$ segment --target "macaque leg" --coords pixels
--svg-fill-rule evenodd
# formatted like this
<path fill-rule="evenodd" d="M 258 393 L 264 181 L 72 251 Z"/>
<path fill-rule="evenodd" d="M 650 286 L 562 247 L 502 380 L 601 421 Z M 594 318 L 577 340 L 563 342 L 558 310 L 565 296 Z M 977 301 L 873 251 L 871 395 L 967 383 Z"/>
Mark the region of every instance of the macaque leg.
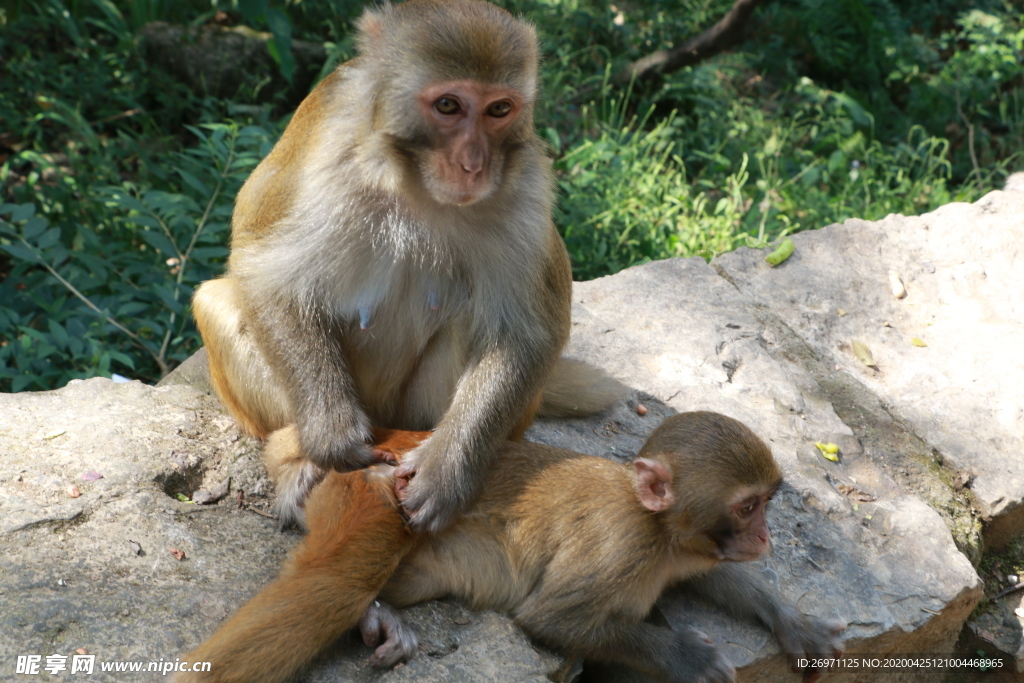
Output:
<path fill-rule="evenodd" d="M 727 609 L 737 617 L 758 620 L 773 632 L 794 667 L 797 659 L 831 658 L 841 653 L 843 649 L 841 634 L 846 624 L 838 620 L 826 621 L 802 615 L 782 598 L 763 578 L 754 566 L 734 563 L 723 563 L 703 575 L 687 580 L 684 585 L 708 600 Z M 804 681 L 814 681 L 821 675 L 821 671 L 809 669 L 804 671 Z"/>
<path fill-rule="evenodd" d="M 280 577 L 244 606 L 206 642 L 188 656 L 188 661 L 210 661 L 213 667 L 210 673 L 182 675 L 179 681 L 194 681 L 282 683 L 291 679 L 320 652 L 361 621 L 380 590 L 412 544 L 412 537 L 396 505 L 390 475 L 375 468 L 342 474 L 332 471 L 311 494 L 306 504 L 310 532 L 288 561 Z M 398 646 L 411 647 L 408 632 L 389 625 L 398 635 Z"/>
<path fill-rule="evenodd" d="M 284 389 L 279 383 L 255 342 L 242 325 L 234 280 L 229 276 L 203 283 L 197 290 L 192 303 L 194 316 L 207 351 L 211 381 L 215 391 L 243 431 L 262 439 L 269 437 L 271 433 L 293 421 Z"/>
<path fill-rule="evenodd" d="M 569 652 L 589 660 L 622 664 L 672 682 L 732 683 L 735 674 L 733 664 L 702 634 L 692 628 L 677 632 L 646 623 L 629 621 L 612 615 L 604 615 L 587 618 L 584 607 L 576 606 L 564 612 L 552 611 L 550 603 L 543 606 L 539 604 L 515 611 L 514 619 L 531 637 L 558 650 Z"/>

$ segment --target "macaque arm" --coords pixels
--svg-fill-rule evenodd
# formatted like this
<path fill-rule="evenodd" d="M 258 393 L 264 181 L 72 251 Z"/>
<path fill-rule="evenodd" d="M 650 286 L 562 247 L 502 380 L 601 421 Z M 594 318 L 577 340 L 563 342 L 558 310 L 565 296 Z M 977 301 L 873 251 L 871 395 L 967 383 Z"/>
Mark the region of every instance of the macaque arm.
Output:
<path fill-rule="evenodd" d="M 734 668 L 727 658 L 699 632 L 693 629 L 675 631 L 641 622 L 633 622 L 615 615 L 586 618 L 586 607 L 578 607 L 570 612 L 554 612 L 539 606 L 530 613 L 517 612 L 514 619 L 526 632 L 539 641 L 559 650 L 581 656 L 585 659 L 623 664 L 674 683 L 697 681 L 705 683 L 731 683 L 734 679 Z"/>
<path fill-rule="evenodd" d="M 256 327 L 257 337 L 279 373 L 283 374 L 283 385 L 289 388 L 289 397 L 300 439 L 302 454 L 320 467 L 344 471 L 373 464 L 374 459 L 367 445 L 371 435 L 369 421 L 360 406 L 355 388 L 341 344 L 341 322 L 323 311 L 313 308 L 300 312 L 295 303 L 275 301 L 251 316 Z"/>
<path fill-rule="evenodd" d="M 280 577 L 245 605 L 207 641 L 187 657 L 187 661 L 211 661 L 211 672 L 179 676 L 178 682 L 248 683 L 254 681 L 277 683 L 290 680 L 324 649 L 362 620 L 379 592 L 413 542 L 391 492 L 390 477 L 373 469 L 343 474 L 332 472 L 313 490 L 306 504 L 309 533 L 286 565 Z M 399 649 L 410 643 L 401 625 L 384 624 L 379 626 Z M 383 654 L 394 658 L 394 647 Z M 363 637 L 374 625 L 368 624 Z"/>
<path fill-rule="evenodd" d="M 802 615 L 770 586 L 753 565 L 725 562 L 705 574 L 688 580 L 685 585 L 710 601 L 725 608 L 738 617 L 758 620 L 773 632 L 792 663 L 798 658 L 831 657 L 843 651 L 843 643 L 840 634 L 846 625 L 839 621 L 830 622 Z M 818 672 L 804 671 L 805 679 L 814 680 Z"/>
<path fill-rule="evenodd" d="M 493 456 L 538 394 L 546 364 L 545 353 L 529 352 L 507 341 L 487 348 L 461 379 L 452 403 L 433 435 L 422 447 L 410 453 L 405 463 L 395 474 L 399 477 L 415 474 L 402 498 L 414 527 L 434 533 L 447 527 L 457 513 L 467 508 L 474 500 L 487 474 Z"/>
<path fill-rule="evenodd" d="M 524 290 L 520 295 L 490 292 L 490 297 L 499 302 L 489 315 L 508 317 L 493 322 L 493 329 L 481 335 L 476 357 L 459 381 L 453 400 L 433 435 L 422 447 L 412 452 L 395 476 L 415 475 L 402 500 L 414 527 L 436 533 L 450 524 L 456 514 L 467 508 L 476 498 L 496 451 L 509 435 L 522 429 L 524 416 L 539 405 L 538 399 L 546 373 L 552 368 L 569 334 L 571 297 L 571 272 L 566 251 L 552 225 L 545 261 L 534 291 Z"/>

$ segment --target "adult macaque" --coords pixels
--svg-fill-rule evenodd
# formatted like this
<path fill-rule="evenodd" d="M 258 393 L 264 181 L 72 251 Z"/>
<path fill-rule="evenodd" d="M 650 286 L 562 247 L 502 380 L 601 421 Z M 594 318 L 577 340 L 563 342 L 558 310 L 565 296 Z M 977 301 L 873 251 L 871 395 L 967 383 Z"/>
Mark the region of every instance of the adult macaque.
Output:
<path fill-rule="evenodd" d="M 387 464 L 348 474 L 332 473 L 315 490 L 308 503 L 310 533 L 283 574 L 187 659 L 212 662 L 212 672 L 193 681 L 287 681 L 324 646 L 358 623 L 362 605 L 375 605 L 359 626 L 368 645 L 379 643 L 372 662 L 385 667 L 413 654 L 416 639 L 388 608 L 373 602 L 379 585 L 381 600 L 400 606 L 449 595 L 465 599 L 472 607 L 504 610 L 533 638 L 556 649 L 592 660 L 621 663 L 671 681 L 732 682 L 734 667 L 704 635 L 694 630 L 673 631 L 643 622 L 665 587 L 680 580 L 739 616 L 758 620 L 771 629 L 791 658 L 835 655 L 841 648 L 840 626 L 801 616 L 753 571 L 736 563 L 757 559 L 770 545 L 764 508 L 783 480 L 769 448 L 740 422 L 715 413 L 699 412 L 670 416 L 652 435 L 631 465 L 529 443 L 506 443 L 475 506 L 446 531 L 410 540 L 388 485 L 392 478 Z M 379 555 L 347 540 L 373 532 L 378 542 L 406 555 L 391 578 Z M 322 493 L 351 478 L 374 483 L 377 496 L 357 498 Z M 363 522 L 351 514 L 356 505 L 377 519 Z M 804 680 L 814 680 L 820 672 L 805 670 Z"/>
<path fill-rule="evenodd" d="M 369 425 L 413 430 L 436 429 L 432 437 L 408 456 L 401 474 L 414 475 L 403 503 L 415 528 L 437 532 L 473 501 L 500 444 L 523 433 L 540 406 L 549 413 L 590 413 L 605 407 L 619 392 L 619 385 L 580 363 L 555 362 L 570 330 L 571 273 L 567 252 L 551 221 L 553 179 L 544 145 L 534 133 L 538 51 L 534 29 L 493 5 L 475 0 L 415 0 L 365 11 L 359 22 L 358 58 L 343 65 L 321 83 L 298 108 L 281 139 L 240 190 L 232 222 L 232 247 L 227 275 L 199 287 L 192 305 L 208 354 L 213 387 L 244 429 L 261 438 L 294 424 L 298 438 L 277 483 L 281 520 L 301 520 L 303 498 L 328 469 L 347 470 L 373 464 Z"/>

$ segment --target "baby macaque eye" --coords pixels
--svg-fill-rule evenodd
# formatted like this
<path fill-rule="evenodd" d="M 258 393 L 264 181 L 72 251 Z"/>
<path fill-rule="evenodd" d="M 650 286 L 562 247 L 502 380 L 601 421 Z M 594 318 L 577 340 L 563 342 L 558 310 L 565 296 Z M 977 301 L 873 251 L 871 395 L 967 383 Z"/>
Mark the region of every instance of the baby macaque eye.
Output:
<path fill-rule="evenodd" d="M 738 509 L 737 513 L 740 517 L 744 518 L 748 517 L 756 510 L 758 506 L 758 502 L 756 500 L 747 503 Z"/>
<path fill-rule="evenodd" d="M 442 97 L 434 102 L 434 108 L 443 115 L 453 115 L 459 112 L 461 108 L 458 102 L 452 98 L 446 97 Z"/>
<path fill-rule="evenodd" d="M 507 101 L 500 101 L 492 104 L 488 110 L 489 115 L 498 118 L 504 117 L 510 113 L 512 109 L 511 103 Z"/>

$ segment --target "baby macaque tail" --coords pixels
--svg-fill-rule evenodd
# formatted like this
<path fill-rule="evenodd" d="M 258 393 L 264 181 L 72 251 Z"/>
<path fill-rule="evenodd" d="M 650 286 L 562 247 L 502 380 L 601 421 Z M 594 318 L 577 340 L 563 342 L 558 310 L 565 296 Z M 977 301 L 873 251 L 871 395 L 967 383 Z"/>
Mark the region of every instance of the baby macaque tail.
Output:
<path fill-rule="evenodd" d="M 356 626 L 411 545 L 411 535 L 397 508 L 393 478 L 380 466 L 348 473 L 329 472 L 305 502 L 309 533 L 286 564 L 279 578 L 246 604 L 208 640 L 186 658 L 189 662 L 211 662 L 210 672 L 179 674 L 177 683 L 252 683 L 281 683 L 291 680 L 328 646 Z"/>

